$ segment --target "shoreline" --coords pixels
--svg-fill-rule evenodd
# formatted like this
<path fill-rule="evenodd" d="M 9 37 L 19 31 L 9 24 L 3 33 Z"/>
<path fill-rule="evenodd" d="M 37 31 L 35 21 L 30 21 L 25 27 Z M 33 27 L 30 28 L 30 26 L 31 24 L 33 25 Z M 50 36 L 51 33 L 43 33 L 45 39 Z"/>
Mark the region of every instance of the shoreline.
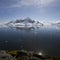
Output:
<path fill-rule="evenodd" d="M 44 60 L 60 60 L 60 56 L 54 56 L 44 55 L 41 53 L 36 52 L 32 51 L 20 50 L 14 50 L 8 51 L 4 50 L 0 50 L 0 60 L 6 59 L 5 60 L 11 59 L 9 60 L 13 59 L 11 60 L 34 60 L 32 59 L 37 60 L 41 60 L 39 59 Z"/>

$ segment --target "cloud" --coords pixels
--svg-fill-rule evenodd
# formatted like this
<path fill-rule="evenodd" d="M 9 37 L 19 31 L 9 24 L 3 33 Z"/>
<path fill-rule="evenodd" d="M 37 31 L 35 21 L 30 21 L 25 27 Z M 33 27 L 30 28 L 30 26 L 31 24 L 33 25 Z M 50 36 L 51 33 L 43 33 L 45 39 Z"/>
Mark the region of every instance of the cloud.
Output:
<path fill-rule="evenodd" d="M 13 6 L 17 1 L 18 0 L 0 0 L 0 8 L 8 8 L 9 6 L 9 8 Z"/>
<path fill-rule="evenodd" d="M 44 7 L 49 5 L 55 1 L 56 0 L 21 0 L 17 1 L 17 3 L 11 7 L 15 7 L 28 6 L 33 6 L 40 7 Z"/>
<path fill-rule="evenodd" d="M 58 4 L 59 1 L 60 3 L 60 0 L 5 0 L 5 3 L 4 0 L 2 0 L 0 2 L 0 6 L 0 7 L 4 7 L 2 6 L 9 7 L 24 7 L 22 6 L 27 7 L 31 6 L 38 7 L 46 7 L 52 5 Z M 2 1 L 2 4 L 1 2 Z"/>

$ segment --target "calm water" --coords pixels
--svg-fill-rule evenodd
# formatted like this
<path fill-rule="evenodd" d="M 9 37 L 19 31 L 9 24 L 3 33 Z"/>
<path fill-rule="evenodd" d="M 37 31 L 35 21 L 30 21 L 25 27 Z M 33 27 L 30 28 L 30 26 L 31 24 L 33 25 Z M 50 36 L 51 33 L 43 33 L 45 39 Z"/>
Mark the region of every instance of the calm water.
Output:
<path fill-rule="evenodd" d="M 30 28 L 17 28 L 5 27 L 1 27 L 0 30 L 0 49 L 9 50 L 16 50 L 17 48 L 17 50 L 21 49 L 30 50 L 37 51 L 41 51 L 45 53 L 49 53 L 47 54 L 52 55 L 60 56 L 60 28 L 55 26 L 50 27 L 52 26 L 47 26 L 47 27 L 33 28 L 34 27 Z"/>

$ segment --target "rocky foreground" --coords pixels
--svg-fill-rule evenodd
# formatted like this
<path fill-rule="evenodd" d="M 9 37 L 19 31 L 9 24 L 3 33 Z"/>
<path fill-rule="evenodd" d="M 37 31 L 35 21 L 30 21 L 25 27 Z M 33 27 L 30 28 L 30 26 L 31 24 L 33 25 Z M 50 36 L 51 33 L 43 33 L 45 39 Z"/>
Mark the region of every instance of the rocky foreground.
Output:
<path fill-rule="evenodd" d="M 20 50 L 10 51 L 6 51 L 0 50 L 0 60 L 60 60 L 60 57 L 56 57 L 45 55 L 39 54 L 36 52 L 30 51 Z"/>

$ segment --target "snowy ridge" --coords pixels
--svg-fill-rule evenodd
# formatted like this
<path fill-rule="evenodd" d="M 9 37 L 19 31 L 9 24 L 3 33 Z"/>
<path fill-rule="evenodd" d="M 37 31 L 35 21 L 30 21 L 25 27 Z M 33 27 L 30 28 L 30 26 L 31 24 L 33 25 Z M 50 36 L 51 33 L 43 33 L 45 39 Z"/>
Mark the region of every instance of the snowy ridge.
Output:
<path fill-rule="evenodd" d="M 33 20 L 28 17 L 29 18 L 23 19 L 18 20 L 18 19 L 15 21 L 11 21 L 8 23 L 7 24 L 8 26 L 17 27 L 34 27 L 39 26 L 43 26 L 43 24 L 38 21 Z"/>

